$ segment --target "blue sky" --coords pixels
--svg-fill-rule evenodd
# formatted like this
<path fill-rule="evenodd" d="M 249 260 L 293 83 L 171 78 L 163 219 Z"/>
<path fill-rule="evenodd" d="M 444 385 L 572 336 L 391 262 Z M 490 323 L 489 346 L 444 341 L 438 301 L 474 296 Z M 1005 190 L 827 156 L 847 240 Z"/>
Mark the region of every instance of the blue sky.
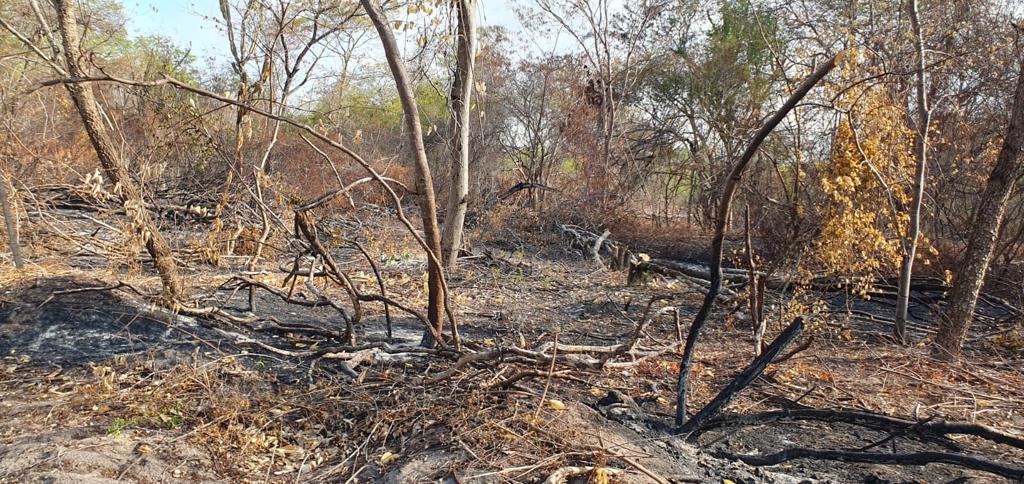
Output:
<path fill-rule="evenodd" d="M 159 35 L 169 38 L 181 47 L 190 48 L 200 58 L 227 58 L 226 40 L 210 18 L 219 18 L 219 0 L 121 0 L 130 21 L 126 27 L 132 35 Z M 514 31 L 521 31 L 522 27 L 509 5 L 509 0 L 481 0 L 481 25 L 502 25 Z"/>

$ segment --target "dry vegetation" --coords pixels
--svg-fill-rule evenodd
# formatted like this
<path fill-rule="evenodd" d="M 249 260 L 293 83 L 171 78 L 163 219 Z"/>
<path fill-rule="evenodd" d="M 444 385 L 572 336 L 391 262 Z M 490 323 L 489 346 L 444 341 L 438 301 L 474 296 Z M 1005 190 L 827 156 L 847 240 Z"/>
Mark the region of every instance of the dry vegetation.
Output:
<path fill-rule="evenodd" d="M 0 278 L 0 482 L 991 482 L 1024 480 L 1024 293 L 1022 289 L 1024 84 L 1019 8 L 1000 2 L 643 1 L 623 6 L 583 0 L 513 2 L 524 32 L 477 24 L 482 3 L 472 0 L 394 2 L 317 0 L 222 1 L 208 22 L 222 34 L 224 57 L 206 66 L 170 39 L 128 35 L 129 12 L 114 0 L 17 0 L 0 4 L 0 198 L 4 203 Z M 564 52 L 536 40 L 559 34 L 570 40 Z"/>
<path fill-rule="evenodd" d="M 666 479 L 721 479 L 782 480 L 781 474 L 818 478 L 953 479 L 965 471 L 945 466 L 885 469 L 866 465 L 788 466 L 767 475 L 706 454 L 770 450 L 781 439 L 817 447 L 852 448 L 883 440 L 890 431 L 814 422 L 761 423 L 751 428 L 713 425 L 687 444 L 671 433 L 679 335 L 670 312 L 651 322 L 633 353 L 611 360 L 605 369 L 576 369 L 572 361 L 552 367 L 507 358 L 459 367 L 455 352 L 378 353 L 358 364 L 355 379 L 338 368 L 338 358 L 352 362 L 360 350 L 331 355 L 316 352 L 339 349 L 337 338 L 301 329 L 344 330 L 330 313 L 285 305 L 263 295 L 256 306 L 275 324 L 293 329 L 273 331 L 268 321 L 250 326 L 170 316 L 125 287 L 109 292 L 116 305 L 90 292 L 52 295 L 68 289 L 110 287 L 120 281 L 147 292 L 159 288 L 154 276 L 69 268 L 60 263 L 72 254 L 36 258 L 44 265 L 5 281 L 6 325 L 32 319 L 45 327 L 28 330 L 15 326 L 5 331 L 14 341 L 4 362 L 4 439 L 10 450 L 0 460 L 5 479 L 116 478 L 135 480 L 345 480 L 352 477 L 408 482 L 440 479 L 515 481 L 544 479 L 560 468 L 604 469 L 625 482 L 648 478 L 644 471 Z M 884 324 L 830 317 L 810 332 L 811 346 L 771 368 L 728 408 L 731 415 L 754 414 L 779 408 L 850 408 L 924 421 L 939 419 L 974 422 L 1005 429 L 1020 427 L 1024 382 L 1017 368 L 1020 359 L 994 336 L 976 338 L 968 350 L 989 357 L 952 364 L 932 358 L 926 345 L 903 347 L 878 343 L 888 332 Z M 483 256 L 465 261 L 459 276 L 451 281 L 467 350 L 533 349 L 586 345 L 607 346 L 627 342 L 648 300 L 661 295 L 654 308 L 679 307 L 683 323 L 698 305 L 702 285 L 659 278 L 643 286 L 626 285 L 626 273 L 604 271 L 547 234 L 522 231 L 522 249 L 509 252 L 477 238 Z M 693 402 L 707 402 L 754 356 L 741 304 L 735 304 L 707 332 L 695 364 Z M 424 304 L 422 264 L 409 238 L 376 228 L 371 234 L 389 234 L 388 243 L 366 241 L 382 255 L 384 279 L 392 296 L 415 305 Z M 130 348 L 97 350 L 51 364 L 43 351 L 76 341 L 75 321 L 59 322 L 65 308 L 109 311 L 111 339 L 131 339 Z M 948 446 L 1009 461 L 1021 459 L 1019 451 L 983 440 L 955 439 L 943 444 L 900 438 L 899 452 Z M 223 303 L 231 293 L 214 289 L 234 276 L 228 271 L 203 269 L 188 276 L 191 286 Z M 364 348 L 384 342 L 383 312 L 380 306 L 366 309 L 360 340 Z M 395 337 L 416 344 L 417 321 L 396 316 Z M 278 268 L 265 264 L 264 282 L 279 287 Z M 162 338 L 138 321 L 146 319 L 161 329 L 179 328 Z M 24 454 L 38 442 L 54 442 L 54 451 Z M 601 405 L 610 392 L 630 398 L 626 404 Z M 354 275 L 361 285 L 374 286 L 372 275 Z M 330 288 L 326 295 L 343 299 L 343 290 Z M 497 234 L 516 227 L 485 227 Z M 772 322 L 769 339 L 782 328 Z"/>

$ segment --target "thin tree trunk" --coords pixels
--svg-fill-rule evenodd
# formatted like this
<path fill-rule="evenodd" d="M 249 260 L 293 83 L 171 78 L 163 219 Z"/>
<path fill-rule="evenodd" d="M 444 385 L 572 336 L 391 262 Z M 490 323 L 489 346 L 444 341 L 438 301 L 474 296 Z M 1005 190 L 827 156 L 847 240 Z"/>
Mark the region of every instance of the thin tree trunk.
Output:
<path fill-rule="evenodd" d="M 132 226 L 144 241 L 147 251 L 153 258 L 163 286 L 164 294 L 170 301 L 176 301 L 183 295 L 183 289 L 171 248 L 166 240 L 158 230 L 143 202 L 140 188 L 131 177 L 120 156 L 104 129 L 91 85 L 87 83 L 70 83 L 65 85 L 72 97 L 105 174 L 114 187 L 114 191 L 121 201 Z M 81 52 L 81 39 L 73 0 L 53 0 L 57 9 L 60 32 L 63 44 L 68 76 L 74 78 L 83 78 L 89 76 L 79 63 Z"/>
<path fill-rule="evenodd" d="M 0 174 L 0 206 L 5 222 L 9 246 L 11 251 L 14 264 L 16 269 L 21 269 L 24 264 L 21 256 L 17 223 L 14 212 L 11 207 L 8 197 L 7 185 L 6 178 Z"/>
<path fill-rule="evenodd" d="M 373 23 L 381 39 L 387 61 L 395 81 L 402 106 L 415 161 L 414 165 L 417 175 L 416 186 L 425 240 L 432 254 L 428 254 L 428 320 L 435 327 L 437 334 L 441 334 L 445 301 L 443 285 L 443 267 L 439 264 L 442 256 L 440 232 L 436 215 L 436 203 L 430 169 L 423 140 L 422 132 L 416 99 L 396 41 L 390 27 L 379 8 L 370 0 L 359 0 Z M 429 344 L 429 331 L 425 336 L 425 342 Z"/>
<path fill-rule="evenodd" d="M 761 291 L 763 287 L 763 282 L 757 272 L 756 263 L 753 248 L 751 231 L 750 212 L 749 204 L 747 204 L 745 215 L 745 247 L 749 270 L 748 282 L 749 298 L 749 306 L 755 350 L 755 356 L 759 357 L 764 349 L 763 338 L 766 329 L 766 325 L 763 316 L 763 297 Z"/>
<path fill-rule="evenodd" d="M 953 279 L 952 288 L 948 296 L 947 314 L 941 319 L 936 341 L 939 356 L 955 360 L 959 358 L 972 320 L 976 303 L 984 282 L 989 263 L 996 244 L 1001 223 L 1004 217 L 1007 203 L 1012 193 L 1016 180 L 1024 174 L 1024 48 L 1018 52 L 1021 73 L 1018 78 L 1010 121 L 1002 147 L 978 205 L 975 209 L 973 219 L 969 230 L 967 247 Z"/>
<path fill-rule="evenodd" d="M 452 180 L 442 234 L 443 262 L 448 269 L 453 268 L 462 244 L 464 223 L 468 205 L 469 186 L 470 110 L 474 79 L 476 39 L 476 0 L 454 0 L 457 5 L 458 15 L 458 41 L 455 79 L 453 83 L 451 106 L 455 145 L 452 170 Z"/>
<path fill-rule="evenodd" d="M 827 74 L 834 68 L 836 58 L 833 56 L 811 74 L 793 93 L 772 117 L 768 119 L 755 135 L 731 171 L 723 189 L 718 208 L 715 232 L 712 240 L 711 255 L 709 266 L 710 278 L 710 285 L 700 308 L 688 332 L 678 376 L 677 405 L 675 420 L 676 428 L 682 428 L 686 420 L 686 404 L 688 377 L 691 369 L 693 352 L 700 332 L 710 315 L 711 310 L 721 290 L 722 276 L 721 266 L 726 225 L 731 209 L 732 200 L 746 167 L 757 152 L 761 144 L 774 129 L 808 92 Z"/>
<path fill-rule="evenodd" d="M 919 18 L 917 0 L 910 0 L 909 11 L 912 26 L 915 35 L 918 60 L 917 71 L 917 107 L 918 121 L 916 147 L 916 165 L 915 180 L 907 239 L 905 243 L 905 252 L 900 273 L 894 329 L 894 336 L 900 344 L 906 344 L 906 326 L 910 289 L 914 262 L 920 233 L 921 219 L 921 209 L 924 192 L 927 164 L 928 132 L 931 115 L 927 98 L 925 49 L 923 33 Z"/>

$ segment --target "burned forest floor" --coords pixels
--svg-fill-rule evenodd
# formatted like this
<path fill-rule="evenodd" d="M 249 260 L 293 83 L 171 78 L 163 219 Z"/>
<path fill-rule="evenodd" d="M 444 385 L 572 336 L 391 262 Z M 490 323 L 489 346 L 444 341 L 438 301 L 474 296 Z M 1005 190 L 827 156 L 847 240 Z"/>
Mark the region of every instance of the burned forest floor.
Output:
<path fill-rule="evenodd" d="M 954 364 L 933 359 L 928 344 L 935 317 L 923 303 L 912 308 L 912 345 L 894 345 L 884 319 L 893 310 L 885 300 L 847 300 L 824 294 L 789 357 L 773 364 L 700 434 L 683 438 L 672 433 L 680 343 L 704 295 L 700 281 L 655 277 L 643 284 L 627 284 L 626 273 L 607 270 L 551 233 L 530 236 L 482 222 L 471 233 L 472 248 L 448 280 L 465 353 L 421 348 L 422 324 L 408 313 L 376 303 L 363 303 L 354 346 L 341 336 L 346 331 L 337 309 L 289 303 L 264 287 L 238 285 L 239 276 L 291 294 L 295 300 L 316 301 L 319 292 L 346 306 L 346 293 L 333 285 L 284 284 L 294 258 L 282 240 L 253 271 L 246 268 L 247 255 L 223 255 L 212 265 L 201 244 L 211 228 L 198 221 L 165 225 L 175 243 L 194 307 L 217 308 L 222 317 L 168 310 L 155 302 L 160 287 L 151 265 L 121 242 L 115 227 L 67 209 L 27 227 L 32 265 L 0 275 L 0 482 L 779 482 L 1013 482 L 1009 478 L 952 464 L 903 465 L 800 459 L 762 468 L 742 463 L 736 455 L 765 455 L 795 447 L 907 454 L 937 452 L 976 456 L 1024 467 L 1024 450 L 975 437 L 918 433 L 928 423 L 952 421 L 982 424 L 1021 438 L 1024 433 L 1024 353 L 1009 342 L 1024 340 L 1021 320 L 992 310 L 973 330 L 964 360 Z M 413 309 L 425 307 L 424 258 L 394 220 L 376 212 L 324 221 L 325 243 L 354 283 L 367 293 L 377 291 L 378 282 L 362 254 L 337 240 L 358 239 L 378 265 L 388 296 Z M 689 412 L 696 412 L 755 357 L 742 288 L 719 305 L 697 346 Z M 840 409 L 881 414 L 919 423 L 903 429 L 779 416 L 751 421 L 739 417 L 780 410 Z M 796 315 L 784 303 L 789 295 L 775 292 L 767 300 L 769 341 Z M 573 359 L 530 360 L 536 354 L 564 355 Z M 625 347 L 646 319 L 635 345 Z M 495 358 L 466 359 L 470 351 Z"/>

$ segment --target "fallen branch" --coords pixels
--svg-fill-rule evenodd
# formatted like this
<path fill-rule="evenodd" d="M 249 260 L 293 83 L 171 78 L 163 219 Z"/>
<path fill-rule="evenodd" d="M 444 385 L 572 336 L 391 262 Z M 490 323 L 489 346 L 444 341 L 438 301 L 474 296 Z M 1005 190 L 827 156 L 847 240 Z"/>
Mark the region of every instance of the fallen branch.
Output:
<path fill-rule="evenodd" d="M 691 419 L 678 429 L 678 433 L 685 435 L 693 432 L 699 429 L 701 425 L 715 415 L 739 393 L 757 378 L 779 353 L 795 339 L 802 331 L 804 326 L 803 319 L 798 317 L 766 348 L 762 355 L 758 357 L 731 382 L 710 402 Z"/>
<path fill-rule="evenodd" d="M 814 337 L 812 334 L 806 341 L 785 354 L 779 357 L 772 361 L 772 364 L 777 364 L 786 361 L 790 359 L 801 352 L 806 350 L 810 348 L 814 341 Z"/>
<path fill-rule="evenodd" d="M 785 409 L 714 420 L 703 426 L 702 430 L 733 424 L 758 424 L 782 419 L 811 420 L 830 422 L 839 422 L 865 426 L 883 430 L 908 429 L 908 434 L 921 434 L 928 433 L 942 436 L 955 435 L 970 435 L 1024 450 L 1024 438 L 980 424 L 963 422 L 950 422 L 939 420 L 924 422 L 919 422 L 873 413 L 851 410 L 809 409 Z"/>
<path fill-rule="evenodd" d="M 371 268 L 377 281 L 380 292 L 381 300 L 383 302 L 386 326 L 386 333 L 389 340 L 393 338 L 392 331 L 392 322 L 388 300 L 385 285 L 378 266 L 374 260 L 362 245 L 358 241 L 352 240 L 348 242 L 355 247 L 364 256 Z"/>
<path fill-rule="evenodd" d="M 90 287 L 61 290 L 52 292 L 50 296 L 38 305 L 37 309 L 45 305 L 56 297 L 64 295 L 75 294 L 89 292 L 96 292 L 111 291 L 126 287 L 139 296 L 147 296 L 132 285 L 119 280 L 117 283 L 112 285 L 99 287 Z"/>
<path fill-rule="evenodd" d="M 452 367 L 435 375 L 427 377 L 413 379 L 411 382 L 416 385 L 430 385 L 447 379 L 452 377 L 461 369 L 475 362 L 491 361 L 496 360 L 502 356 L 506 351 L 497 349 L 490 351 L 466 354 L 458 359 Z"/>
<path fill-rule="evenodd" d="M 616 457 L 633 467 L 638 471 L 649 477 L 658 484 L 670 484 L 671 481 L 647 468 L 637 461 L 627 456 L 615 453 Z"/>
<path fill-rule="evenodd" d="M 918 423 L 911 427 L 898 429 L 889 433 L 886 437 L 856 449 L 850 449 L 861 452 L 865 452 L 890 442 L 905 435 L 909 432 L 933 420 L 934 416 L 929 418 Z"/>
<path fill-rule="evenodd" d="M 628 341 L 620 345 L 612 351 L 605 354 L 600 360 L 602 367 L 611 359 L 618 356 L 632 352 L 640 340 L 644 330 L 649 323 L 655 320 L 660 316 L 666 314 L 674 313 L 677 308 L 670 306 L 661 308 L 653 314 L 651 314 L 651 308 L 656 301 L 668 299 L 668 296 L 653 296 L 647 304 L 640 319 Z"/>
<path fill-rule="evenodd" d="M 984 471 L 1017 481 L 1024 479 L 1024 467 L 997 462 L 981 456 L 930 451 L 902 454 L 832 450 L 825 450 L 797 447 L 767 455 L 717 454 L 718 457 L 737 459 L 754 466 L 767 466 L 780 464 L 791 460 L 802 459 L 832 460 L 848 462 L 906 465 L 923 465 L 939 463 L 949 464 L 976 470 Z"/>
<path fill-rule="evenodd" d="M 504 379 L 483 384 L 483 388 L 488 389 L 505 389 L 513 386 L 521 381 L 536 378 L 555 378 L 580 382 L 586 382 L 573 375 L 572 370 L 561 370 L 553 372 L 549 372 L 532 369 L 518 370 L 510 376 Z"/>
<path fill-rule="evenodd" d="M 555 189 L 541 183 L 535 183 L 519 182 L 497 197 L 497 201 L 502 201 L 523 190 L 557 191 Z"/>

